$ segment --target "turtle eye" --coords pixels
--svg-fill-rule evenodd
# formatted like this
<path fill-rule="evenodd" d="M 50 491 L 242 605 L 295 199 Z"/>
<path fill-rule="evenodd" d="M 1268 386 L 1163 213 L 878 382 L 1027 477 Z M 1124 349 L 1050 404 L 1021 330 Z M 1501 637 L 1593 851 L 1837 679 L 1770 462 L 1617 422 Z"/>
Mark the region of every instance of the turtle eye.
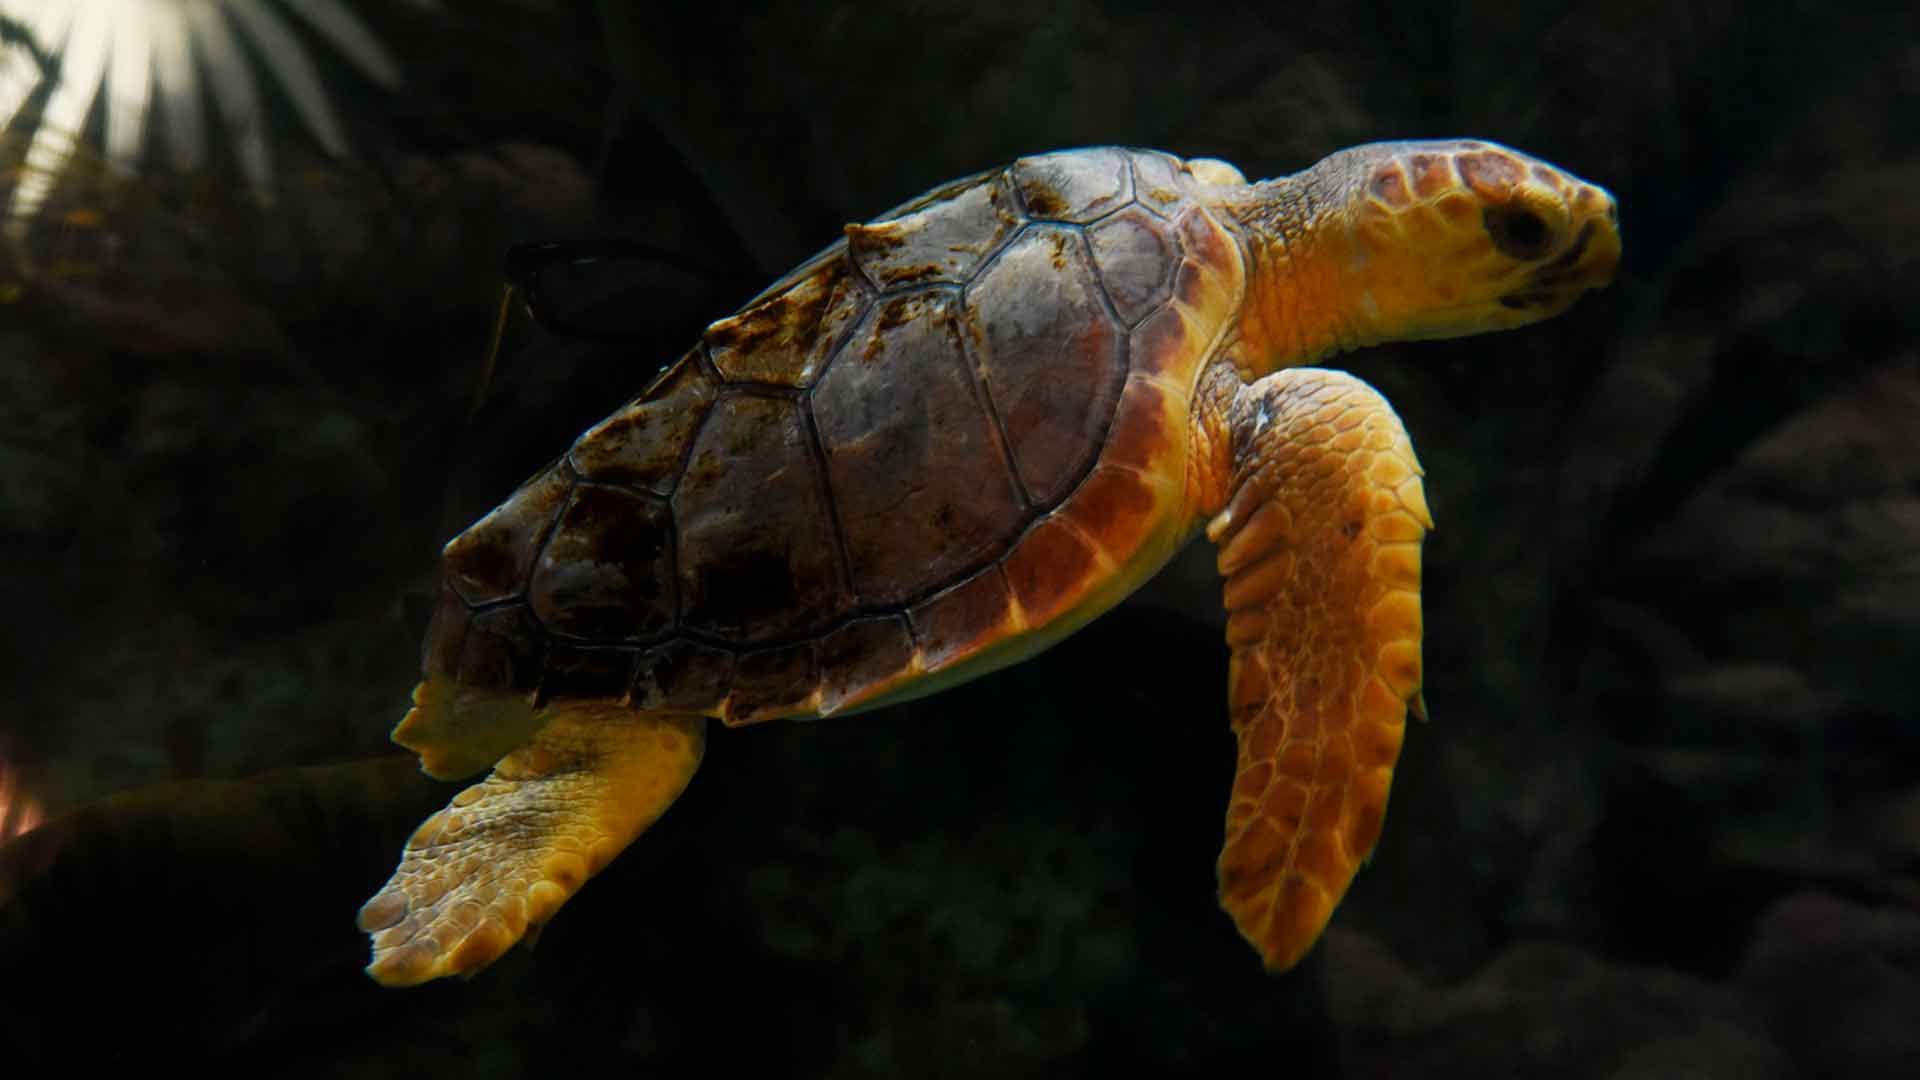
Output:
<path fill-rule="evenodd" d="M 1546 254 L 1552 231 L 1545 220 L 1525 207 L 1508 205 L 1487 208 L 1484 215 L 1485 227 L 1496 249 L 1507 256 L 1524 261 L 1536 260 Z"/>

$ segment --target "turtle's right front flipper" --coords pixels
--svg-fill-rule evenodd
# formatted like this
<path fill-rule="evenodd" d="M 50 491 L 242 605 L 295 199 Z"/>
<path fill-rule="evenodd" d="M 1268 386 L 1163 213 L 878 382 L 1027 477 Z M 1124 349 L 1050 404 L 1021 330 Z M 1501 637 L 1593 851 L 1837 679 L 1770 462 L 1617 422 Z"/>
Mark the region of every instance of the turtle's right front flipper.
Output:
<path fill-rule="evenodd" d="M 688 783 L 702 758 L 705 720 L 698 717 L 635 712 L 620 702 L 582 701 L 552 706 L 532 741 L 501 759 L 487 779 L 464 790 L 414 832 L 390 881 L 360 910 L 359 927 L 374 937 L 369 975 L 386 985 L 410 985 L 451 974 L 470 974 L 489 965 L 531 929 L 545 923 L 581 886 L 663 814 Z"/>
<path fill-rule="evenodd" d="M 1393 410 L 1371 387 L 1351 375 L 1312 367 L 1276 372 L 1240 390 L 1227 410 L 1232 460 L 1229 502 L 1206 530 L 1219 547 L 1231 656 L 1229 699 L 1239 758 L 1218 868 L 1221 902 L 1270 969 L 1289 969 L 1311 947 L 1379 836 L 1408 704 L 1418 711 L 1421 670 L 1420 545 L 1430 520 L 1412 447 Z"/>

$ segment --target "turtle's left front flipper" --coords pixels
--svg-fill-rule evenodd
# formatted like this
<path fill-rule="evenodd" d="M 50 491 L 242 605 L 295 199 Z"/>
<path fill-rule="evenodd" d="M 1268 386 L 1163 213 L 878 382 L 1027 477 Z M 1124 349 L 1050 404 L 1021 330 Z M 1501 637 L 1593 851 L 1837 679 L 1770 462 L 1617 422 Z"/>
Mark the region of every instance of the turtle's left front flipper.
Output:
<path fill-rule="evenodd" d="M 1233 456 L 1228 505 L 1206 528 L 1218 548 L 1231 651 L 1229 700 L 1239 759 L 1218 866 L 1220 901 L 1272 970 L 1289 969 L 1311 947 L 1379 836 L 1408 704 L 1420 710 L 1421 661 L 1420 544 L 1431 523 L 1412 447 L 1398 419 L 1381 396 L 1358 378 L 1331 370 L 1296 368 L 1277 372 L 1239 390 L 1225 416 Z"/>
<path fill-rule="evenodd" d="M 386 985 L 410 985 L 450 974 L 470 974 L 488 965 L 532 929 L 546 922 L 579 888 L 665 812 L 691 779 L 703 754 L 705 721 L 698 717 L 637 713 L 621 703 L 590 701 L 555 705 L 532 741 L 501 759 L 487 779 L 464 790 L 414 832 L 390 881 L 360 910 L 359 927 L 373 936 L 373 959 L 367 972 Z"/>

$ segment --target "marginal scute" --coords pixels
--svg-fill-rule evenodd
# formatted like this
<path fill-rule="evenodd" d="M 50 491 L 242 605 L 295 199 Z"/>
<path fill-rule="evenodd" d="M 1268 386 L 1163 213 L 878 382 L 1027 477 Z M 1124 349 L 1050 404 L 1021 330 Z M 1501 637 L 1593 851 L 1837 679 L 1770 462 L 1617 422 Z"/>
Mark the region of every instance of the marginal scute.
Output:
<path fill-rule="evenodd" d="M 1211 215 L 1197 205 L 1183 212 L 1176 221 L 1176 230 L 1187 257 L 1201 268 L 1209 270 L 1226 266 L 1235 260 L 1234 242 Z"/>
<path fill-rule="evenodd" d="M 560 644 L 552 646 L 547 653 L 537 695 L 542 703 L 560 700 L 591 699 L 620 700 L 626 697 L 633 681 L 636 657 L 636 650 Z"/>
<path fill-rule="evenodd" d="M 666 501 L 659 496 L 598 484 L 578 484 L 538 560 L 528 590 L 529 606 L 550 632 L 574 638 L 607 641 L 639 639 L 654 636 L 670 627 L 675 616 L 672 520 Z"/>
<path fill-rule="evenodd" d="M 1189 369 L 1195 362 L 1194 352 L 1204 346 L 1181 308 L 1173 305 L 1164 305 L 1135 327 L 1130 334 L 1129 354 L 1134 372 L 1156 375 L 1176 374 Z"/>
<path fill-rule="evenodd" d="M 1019 475 L 1036 504 L 1055 503 L 1084 475 L 1101 447 L 1127 370 L 1124 339 L 1103 304 L 1080 234 L 1068 228 L 1038 226 L 1027 229 L 967 291 L 968 336 L 976 346 L 981 379 L 998 414 Z"/>
<path fill-rule="evenodd" d="M 805 632 L 838 618 L 851 605 L 841 572 L 839 548 L 819 459 L 799 402 L 785 397 L 731 394 L 722 396 L 697 440 L 672 503 L 679 536 L 680 607 L 684 626 L 745 644 Z"/>
<path fill-rule="evenodd" d="M 1113 559 L 1123 562 L 1131 557 L 1150 536 L 1159 517 L 1169 509 L 1162 505 L 1160 495 L 1143 475 L 1131 469 L 1102 465 L 1094 469 L 1063 505 L 1059 512 L 1070 516 L 1086 535 Z"/>
<path fill-rule="evenodd" d="M 923 290 L 888 298 L 815 390 L 812 402 L 858 601 L 871 605 L 895 605 L 924 594 L 998 552 L 1025 513 L 1010 467 L 989 413 L 977 395 L 959 333 L 957 290 Z"/>
<path fill-rule="evenodd" d="M 715 394 L 712 378 L 701 364 L 697 347 L 662 374 L 640 397 L 592 427 L 577 440 L 568 456 L 573 468 L 584 480 L 642 488 L 664 495 L 671 494 L 687 446 L 706 415 Z"/>
<path fill-rule="evenodd" d="M 733 678 L 734 653 L 683 640 L 677 640 L 643 651 L 638 657 L 630 697 L 633 707 L 640 710 L 661 710 L 710 715 L 726 697 Z"/>
<path fill-rule="evenodd" d="M 911 609 L 908 616 L 927 671 L 939 670 L 963 661 L 996 640 L 1021 628 L 1014 623 L 1012 596 L 1002 568 L 996 563 Z"/>
<path fill-rule="evenodd" d="M 1166 455 L 1179 452 L 1176 439 L 1183 436 L 1187 403 L 1174 397 L 1159 380 L 1137 375 L 1127 379 L 1122 397 L 1115 410 L 1102 463 L 1124 466 L 1150 473 L 1163 466 Z"/>
<path fill-rule="evenodd" d="M 1089 228 L 1088 235 L 1093 257 L 1108 295 L 1123 322 L 1132 326 L 1168 298 L 1172 272 L 1181 257 L 1165 223 L 1138 207 L 1128 207 Z"/>
<path fill-rule="evenodd" d="M 821 637 L 818 649 L 821 694 L 820 711 L 822 716 L 858 705 L 892 689 L 913 674 L 914 643 L 904 616 L 893 615 L 851 621 Z"/>
<path fill-rule="evenodd" d="M 1044 624 L 1072 609 L 1087 592 L 1100 568 L 1097 554 L 1077 531 L 1057 515 L 1039 519 L 1003 562 L 1010 591 L 1034 625 Z"/>
<path fill-rule="evenodd" d="M 557 462 L 524 484 L 506 500 L 447 544 L 442 554 L 444 581 L 469 604 L 479 606 L 522 594 L 542 539 L 568 497 L 574 478 Z"/>
<path fill-rule="evenodd" d="M 848 250 L 855 263 L 883 291 L 915 285 L 964 283 L 1021 223 L 1003 179 L 995 174 L 927 205 L 897 217 L 868 224 L 851 224 L 846 227 Z"/>
<path fill-rule="evenodd" d="M 731 695 L 727 703 L 724 719 L 729 726 L 745 725 L 792 714 L 803 709 L 819 685 L 815 641 L 803 641 L 738 655 L 736 662 Z"/>
<path fill-rule="evenodd" d="M 1028 213 L 1036 219 L 1082 223 L 1090 222 L 1126 204 L 1132 197 L 1131 171 L 1124 154 L 1109 147 L 1068 151 L 1018 159 L 1009 171 Z"/>
<path fill-rule="evenodd" d="M 727 381 L 750 381 L 802 389 L 811 385 L 870 302 L 869 292 L 843 256 L 820 259 L 813 270 L 779 290 L 764 296 L 740 313 L 709 325 L 704 338 L 715 367 Z"/>

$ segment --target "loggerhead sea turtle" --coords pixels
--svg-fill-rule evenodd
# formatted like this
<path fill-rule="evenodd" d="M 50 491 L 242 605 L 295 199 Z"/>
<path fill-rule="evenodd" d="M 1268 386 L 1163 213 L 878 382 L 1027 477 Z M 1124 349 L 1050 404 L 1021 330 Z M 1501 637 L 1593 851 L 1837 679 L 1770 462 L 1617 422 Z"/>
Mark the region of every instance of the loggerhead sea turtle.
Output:
<path fill-rule="evenodd" d="M 1231 654 L 1227 697 L 1239 757 L 1218 864 L 1219 900 L 1270 969 L 1291 967 L 1314 942 L 1379 834 L 1408 706 L 1421 711 L 1420 543 L 1431 523 L 1412 446 L 1389 404 L 1355 376 L 1301 365 L 1376 342 L 1464 335 L 1544 320 L 1610 280 L 1621 252 L 1614 201 L 1603 189 L 1493 142 L 1374 143 L 1341 151 L 1294 175 L 1250 184 L 1228 163 L 1111 146 L 1040 155 L 948 184 L 862 225 L 722 320 L 645 389 L 444 548 L 442 589 L 410 710 L 392 734 L 438 779 L 494 770 L 415 830 L 389 883 L 360 910 L 376 980 L 396 986 L 481 969 L 540 924 L 664 812 L 695 773 L 709 716 L 731 727 L 782 717 L 843 715 L 919 697 L 1029 657 L 1106 611 L 1160 568 L 1200 527 L 1217 544 Z"/>

